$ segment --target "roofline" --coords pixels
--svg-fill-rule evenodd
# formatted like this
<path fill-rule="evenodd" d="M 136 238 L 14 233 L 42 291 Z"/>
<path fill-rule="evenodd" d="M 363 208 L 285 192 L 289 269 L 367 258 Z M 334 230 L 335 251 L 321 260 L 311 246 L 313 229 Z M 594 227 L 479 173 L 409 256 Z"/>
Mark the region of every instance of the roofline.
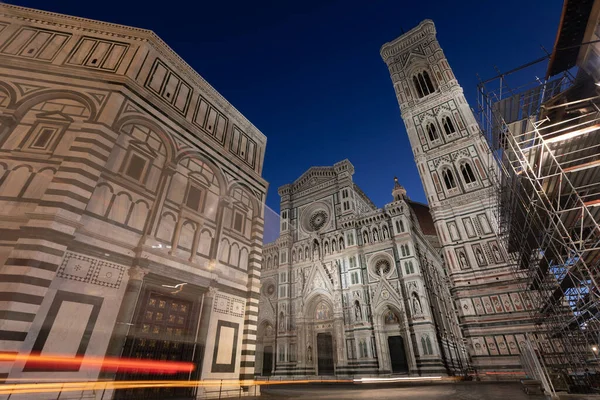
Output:
<path fill-rule="evenodd" d="M 3 3 L 0 2 L 0 8 L 6 17 L 17 18 L 45 24 L 48 19 L 58 25 L 65 25 L 65 19 L 72 22 L 72 26 L 68 27 L 80 31 L 82 23 L 94 25 L 100 30 L 108 28 L 115 30 L 121 35 L 131 39 L 144 40 L 155 46 L 164 56 L 168 57 L 182 68 L 184 73 L 187 72 L 193 80 L 200 81 L 206 91 L 211 95 L 217 98 L 226 107 L 225 111 L 235 114 L 235 117 L 243 123 L 243 127 L 259 137 L 266 146 L 267 141 L 267 137 L 197 72 L 166 43 L 157 34 L 151 30 L 74 16 Z M 31 19 L 38 16 L 39 20 Z"/>

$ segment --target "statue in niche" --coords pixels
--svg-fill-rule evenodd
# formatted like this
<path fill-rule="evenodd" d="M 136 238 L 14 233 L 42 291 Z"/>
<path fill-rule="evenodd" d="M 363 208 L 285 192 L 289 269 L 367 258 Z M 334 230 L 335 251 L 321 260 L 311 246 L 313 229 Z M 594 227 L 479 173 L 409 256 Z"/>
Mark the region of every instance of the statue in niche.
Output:
<path fill-rule="evenodd" d="M 310 363 L 312 363 L 312 347 L 309 345 L 307 349 L 307 361 Z"/>
<path fill-rule="evenodd" d="M 413 308 L 415 314 L 422 314 L 422 310 L 421 306 L 420 301 L 417 294 L 413 292 L 412 294 L 412 298 Z"/>
<path fill-rule="evenodd" d="M 377 230 L 374 230 L 373 233 L 373 241 L 375 242 L 379 241 L 379 235 Z"/>
<path fill-rule="evenodd" d="M 470 267 L 469 266 L 463 250 L 459 251 L 459 261 L 462 269 L 466 269 Z"/>
<path fill-rule="evenodd" d="M 361 321 L 362 319 L 362 314 L 360 304 L 358 301 L 355 301 L 354 305 L 355 319 L 357 321 Z"/>
<path fill-rule="evenodd" d="M 388 235 L 389 235 L 387 227 L 384 226 L 382 230 L 383 232 L 383 239 L 388 239 Z"/>
<path fill-rule="evenodd" d="M 285 329 L 285 317 L 283 312 L 281 312 L 279 318 L 279 327 L 280 331 L 284 331 Z"/>
<path fill-rule="evenodd" d="M 496 244 L 493 244 L 492 247 L 493 254 L 496 261 L 498 263 L 502 262 L 502 257 L 498 247 Z"/>
<path fill-rule="evenodd" d="M 479 265 L 485 265 L 485 260 L 482 252 L 481 249 L 477 248 L 475 250 L 476 257 Z"/>
<path fill-rule="evenodd" d="M 329 252 L 329 244 L 326 242 L 324 245 L 324 253 L 326 256 Z"/>
<path fill-rule="evenodd" d="M 313 259 L 316 260 L 320 258 L 320 247 L 317 241 L 315 241 L 313 245 Z"/>

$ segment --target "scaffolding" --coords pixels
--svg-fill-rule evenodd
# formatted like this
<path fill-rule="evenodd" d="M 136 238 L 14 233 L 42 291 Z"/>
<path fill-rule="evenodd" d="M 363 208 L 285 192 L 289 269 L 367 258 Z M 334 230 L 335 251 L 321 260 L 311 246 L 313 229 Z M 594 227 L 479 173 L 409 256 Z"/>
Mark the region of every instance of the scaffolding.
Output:
<path fill-rule="evenodd" d="M 521 87 L 510 88 L 506 81 L 516 82 L 512 74 L 524 76 L 547 57 L 478 84 L 478 113 L 480 126 L 488 142 L 498 170 L 496 181 L 498 195 L 495 202 L 500 236 L 510 254 L 516 277 L 526 282 L 524 288 L 532 304 L 532 317 L 536 327 L 535 343 L 545 363 L 556 375 L 568 382 L 570 390 L 590 391 L 599 388 L 597 378 L 600 335 L 600 307 L 598 287 L 600 260 L 600 102 L 594 82 L 582 72 L 575 79 L 568 71 L 557 77 L 547 80 L 536 78 Z"/>

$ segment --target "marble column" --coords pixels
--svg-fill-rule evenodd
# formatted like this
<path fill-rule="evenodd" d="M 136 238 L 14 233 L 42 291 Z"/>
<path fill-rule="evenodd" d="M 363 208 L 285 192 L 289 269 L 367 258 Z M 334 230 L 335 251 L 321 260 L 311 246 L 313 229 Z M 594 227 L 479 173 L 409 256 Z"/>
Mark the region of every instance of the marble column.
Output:
<path fill-rule="evenodd" d="M 129 280 L 124 294 L 108 348 L 106 353 L 106 357 L 120 357 L 132 324 L 135 310 L 142 286 L 144 277 L 149 272 L 139 266 L 133 266 L 128 269 Z M 115 373 L 113 372 L 105 375 L 110 375 L 114 377 Z"/>
<path fill-rule="evenodd" d="M 208 291 L 204 295 L 202 310 L 200 316 L 200 322 L 196 341 L 202 352 L 202 358 L 199 362 L 200 368 L 204 365 L 204 358 L 207 356 L 206 351 L 206 347 L 213 307 L 214 299 L 218 291 L 219 290 L 213 287 L 208 287 Z M 202 379 L 205 371 L 201 371 L 200 379 Z"/>

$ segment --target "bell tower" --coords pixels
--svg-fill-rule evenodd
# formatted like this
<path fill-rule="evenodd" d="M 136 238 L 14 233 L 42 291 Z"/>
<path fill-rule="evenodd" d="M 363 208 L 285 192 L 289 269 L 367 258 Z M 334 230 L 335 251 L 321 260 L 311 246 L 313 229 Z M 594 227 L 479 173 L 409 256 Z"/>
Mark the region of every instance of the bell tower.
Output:
<path fill-rule="evenodd" d="M 523 332 L 532 331 L 533 327 L 526 308 L 529 303 L 524 297 L 508 263 L 506 252 L 498 238 L 496 220 L 492 212 L 495 193 L 493 183 L 495 171 L 488 147 L 472 112 L 437 40 L 434 22 L 426 19 L 413 29 L 381 47 L 381 55 L 388 67 L 402 116 L 441 244 L 447 271 L 452 283 L 452 290 L 473 364 L 479 371 L 520 370 L 519 347 L 525 340 Z"/>

